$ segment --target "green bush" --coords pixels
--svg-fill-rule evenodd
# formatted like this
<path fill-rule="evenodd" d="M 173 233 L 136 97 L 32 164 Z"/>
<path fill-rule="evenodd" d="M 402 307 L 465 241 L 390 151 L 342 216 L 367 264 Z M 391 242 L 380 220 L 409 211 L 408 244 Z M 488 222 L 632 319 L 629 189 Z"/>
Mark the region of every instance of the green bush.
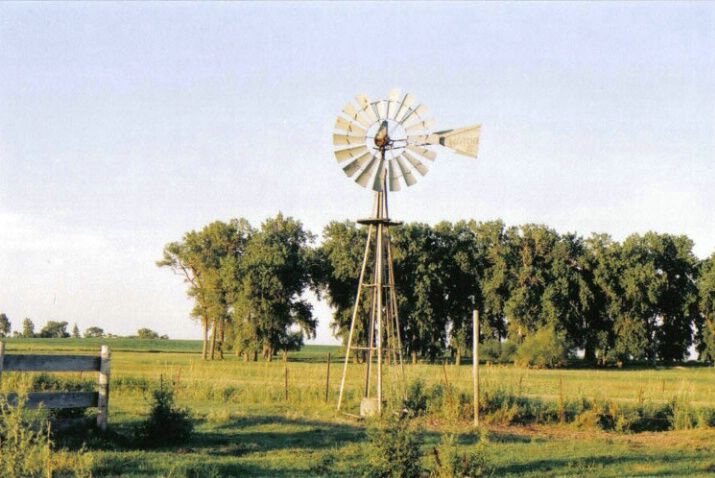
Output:
<path fill-rule="evenodd" d="M 562 334 L 558 333 L 551 327 L 546 327 L 541 329 L 534 334 L 527 337 L 518 349 L 515 356 L 516 362 L 522 365 L 527 365 L 537 367 L 547 367 L 551 368 L 563 366 L 568 363 L 569 346 Z"/>
<path fill-rule="evenodd" d="M 41 410 L 29 410 L 25 408 L 26 396 L 22 394 L 18 396 L 16 407 L 9 405 L 7 397 L 0 397 L 0 475 L 4 478 L 31 478 L 44 476 L 49 466 L 50 450 L 50 443 L 46 428 L 46 421 L 42 420 L 43 415 Z"/>
<path fill-rule="evenodd" d="M 153 403 L 149 418 L 141 424 L 137 430 L 137 437 L 141 444 L 148 447 L 157 447 L 179 445 L 189 441 L 193 432 L 193 425 L 190 410 L 174 407 L 174 390 L 165 386 L 162 378 L 158 390 L 153 391 Z"/>
<path fill-rule="evenodd" d="M 369 445 L 368 454 L 368 465 L 364 477 L 369 478 L 417 478 L 421 476 L 421 472 L 419 463 L 421 454 L 419 449 L 421 438 L 420 433 L 411 422 L 410 417 L 398 417 L 390 414 L 388 417 L 377 421 L 368 430 Z"/>
<path fill-rule="evenodd" d="M 440 445 L 432 450 L 432 459 L 434 467 L 430 474 L 430 478 L 474 478 L 488 476 L 491 471 L 483 443 L 480 443 L 470 454 L 465 451 L 460 453 L 456 443 L 456 437 L 452 434 L 444 434 L 442 438 Z"/>

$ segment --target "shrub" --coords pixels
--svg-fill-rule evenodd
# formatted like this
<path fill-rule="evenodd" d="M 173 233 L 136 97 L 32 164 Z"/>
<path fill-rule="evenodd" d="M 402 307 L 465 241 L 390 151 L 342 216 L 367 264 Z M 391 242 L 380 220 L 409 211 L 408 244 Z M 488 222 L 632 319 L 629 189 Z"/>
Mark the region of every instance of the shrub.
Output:
<path fill-rule="evenodd" d="M 368 478 L 420 478 L 421 472 L 419 464 L 420 458 L 420 434 L 408 417 L 397 417 L 391 415 L 376 422 L 368 431 L 369 444 L 368 461 L 368 466 L 364 476 Z"/>
<path fill-rule="evenodd" d="M 6 397 L 0 398 L 0 475 L 4 478 L 31 478 L 44 476 L 49 464 L 49 451 L 50 443 L 46 430 L 46 423 L 42 418 L 41 410 L 30 411 L 25 408 L 26 396 L 19 395 L 16 406 L 10 406 Z"/>
<path fill-rule="evenodd" d="M 459 453 L 454 434 L 446 434 L 442 436 L 441 444 L 437 447 L 433 448 L 432 457 L 434 464 L 434 468 L 430 474 L 430 478 L 474 478 L 486 476 L 491 472 L 483 443 L 480 443 L 476 449 L 470 453 L 465 452 Z"/>
<path fill-rule="evenodd" d="M 174 405 L 174 390 L 165 386 L 163 377 L 160 381 L 160 388 L 153 392 L 153 404 L 149 418 L 140 425 L 137 431 L 137 437 L 142 444 L 149 447 L 172 446 L 185 443 L 189 441 L 193 432 L 193 425 L 190 410 L 178 408 Z"/>
<path fill-rule="evenodd" d="M 563 335 L 558 333 L 551 327 L 546 327 L 541 329 L 534 334 L 527 337 L 516 353 L 516 360 L 519 364 L 540 367 L 557 367 L 566 365 L 568 361 L 568 355 L 569 347 L 567 342 Z"/>

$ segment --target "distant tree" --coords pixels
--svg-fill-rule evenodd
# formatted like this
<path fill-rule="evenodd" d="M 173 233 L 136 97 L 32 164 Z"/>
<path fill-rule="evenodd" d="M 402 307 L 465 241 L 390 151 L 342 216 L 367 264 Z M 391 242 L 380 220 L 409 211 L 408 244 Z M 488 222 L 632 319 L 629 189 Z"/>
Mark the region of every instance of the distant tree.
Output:
<path fill-rule="evenodd" d="M 0 313 L 0 337 L 6 337 L 10 335 L 11 329 L 11 324 L 9 319 L 5 313 Z"/>
<path fill-rule="evenodd" d="M 105 333 L 103 329 L 99 327 L 93 326 L 85 330 L 84 335 L 85 338 L 101 338 L 105 336 Z"/>
<path fill-rule="evenodd" d="M 142 339 L 158 339 L 160 335 L 156 332 L 150 329 L 146 328 L 142 328 L 137 331 L 137 338 Z"/>
<path fill-rule="evenodd" d="M 67 338 L 71 336 L 67 331 L 68 322 L 64 321 L 60 322 L 54 321 L 48 321 L 44 327 L 40 330 L 39 337 L 42 338 Z"/>
<path fill-rule="evenodd" d="M 79 338 L 81 337 L 79 329 L 76 323 L 75 323 L 72 330 L 72 335 L 71 333 L 72 338 Z"/>
<path fill-rule="evenodd" d="M 700 316 L 697 326 L 698 330 L 697 335 L 697 348 L 701 360 L 715 361 L 715 252 L 713 255 L 702 263 L 698 283 Z"/>
<path fill-rule="evenodd" d="M 35 331 L 34 324 L 30 318 L 26 317 L 23 321 L 22 324 L 22 328 L 23 326 L 21 337 L 26 338 L 31 338 L 35 336 Z"/>

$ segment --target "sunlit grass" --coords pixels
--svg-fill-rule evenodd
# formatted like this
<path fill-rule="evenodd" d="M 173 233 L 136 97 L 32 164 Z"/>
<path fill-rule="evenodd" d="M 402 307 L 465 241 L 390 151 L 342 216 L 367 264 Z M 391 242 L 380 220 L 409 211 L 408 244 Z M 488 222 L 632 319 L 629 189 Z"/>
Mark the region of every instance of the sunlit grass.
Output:
<path fill-rule="evenodd" d="M 289 355 L 288 361 L 248 362 L 229 354 L 221 361 L 202 361 L 200 356 L 201 342 L 175 344 L 171 341 L 124 341 L 117 347 L 111 340 L 7 341 L 6 353 L 97 353 L 103 341 L 112 347 L 110 407 L 110 427 L 117 434 L 130 435 L 133 427 L 148 415 L 151 393 L 161 379 L 174 385 L 177 405 L 191 408 L 196 424 L 196 436 L 184 449 L 147 451 L 124 448 L 115 444 L 94 446 L 94 476 L 198 476 L 297 477 L 334 476 L 351 477 L 361 475 L 365 462 L 365 424 L 335 410 L 344 362 L 336 348 L 311 347 Z M 638 477 L 655 476 L 712 476 L 715 470 L 715 432 L 705 425 L 693 430 L 652 433 L 620 433 L 580 427 L 574 423 L 518 426 L 507 426 L 499 422 L 488 422 L 488 452 L 497 476 L 547 477 L 552 476 Z M 689 410 L 715 408 L 715 369 L 703 367 L 676 367 L 652 369 L 566 370 L 534 370 L 505 366 L 481 365 L 481 394 L 493 394 L 498 390 L 548 403 L 591 401 L 616 402 L 622 407 L 637 404 L 668 404 L 675 398 Z M 427 388 L 440 387 L 451 390 L 453 397 L 472 396 L 472 365 L 411 364 L 404 367 L 406 383 L 422 380 Z M 475 443 L 469 415 L 450 415 L 445 411 L 419 419 L 424 432 L 423 465 L 428 468 L 430 450 L 440 442 L 440 434 L 447 430 L 457 433 L 465 450 Z M 349 363 L 343 410 L 355 415 L 364 386 L 366 365 Z M 384 372 L 386 398 L 393 400 L 401 396 L 401 368 L 389 365 Z M 4 373 L 2 389 L 12 388 L 17 373 Z M 93 380 L 94 374 L 58 374 L 69 379 Z M 329 382 L 327 358 L 331 354 Z"/>

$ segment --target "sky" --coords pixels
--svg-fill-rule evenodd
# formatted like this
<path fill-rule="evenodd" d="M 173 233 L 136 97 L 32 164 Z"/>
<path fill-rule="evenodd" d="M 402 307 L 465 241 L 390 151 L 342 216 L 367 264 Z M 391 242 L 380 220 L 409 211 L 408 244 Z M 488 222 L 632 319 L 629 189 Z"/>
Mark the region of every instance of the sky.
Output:
<path fill-rule="evenodd" d="M 392 87 L 414 94 L 428 108 L 437 130 L 479 124 L 483 125 L 478 160 L 441 150 L 428 175 L 389 198 L 393 219 L 434 224 L 442 220 L 502 220 L 508 225 L 545 224 L 562 233 L 607 233 L 620 242 L 631 234 L 652 231 L 690 236 L 697 256 L 705 259 L 715 251 L 715 6 L 714 2 L 396 2 L 177 2 L 0 2 L 0 307 L 18 331 L 25 316 L 39 329 L 50 319 L 127 336 L 146 326 L 172 338 L 200 339 L 202 330 L 189 318 L 191 307 L 182 278 L 156 266 L 165 245 L 214 221 L 245 217 L 256 227 L 279 212 L 297 219 L 317 235 L 332 220 L 353 220 L 370 214 L 373 194 L 344 176 L 333 155 L 332 134 L 336 118 L 346 103 L 363 92 L 373 99 L 385 98 Z M 330 309 L 317 302 L 318 343 L 330 343 Z"/>

